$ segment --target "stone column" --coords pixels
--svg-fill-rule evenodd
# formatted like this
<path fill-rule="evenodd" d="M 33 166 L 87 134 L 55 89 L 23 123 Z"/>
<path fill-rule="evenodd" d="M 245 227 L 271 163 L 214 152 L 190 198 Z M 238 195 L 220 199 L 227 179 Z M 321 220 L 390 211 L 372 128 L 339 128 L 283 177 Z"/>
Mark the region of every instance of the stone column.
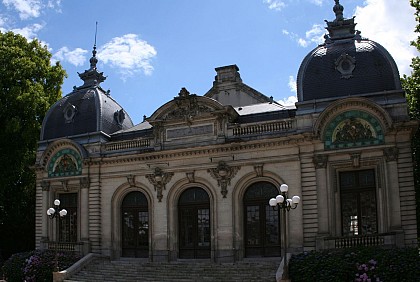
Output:
<path fill-rule="evenodd" d="M 384 154 L 386 161 L 386 168 L 387 184 L 388 186 L 386 190 L 387 192 L 387 197 L 389 200 L 388 204 L 385 203 L 385 206 L 388 206 L 389 222 L 390 231 L 397 231 L 401 230 L 401 218 L 400 195 L 399 191 L 398 170 L 397 164 L 398 154 L 398 148 L 394 147 L 384 149 Z"/>
<path fill-rule="evenodd" d="M 89 186 L 90 182 L 88 177 L 84 177 L 80 179 L 80 239 L 83 244 L 83 253 L 86 254 L 89 252 Z"/>
<path fill-rule="evenodd" d="M 47 241 L 48 241 L 48 223 L 49 221 L 48 216 L 46 212 L 49 207 L 48 205 L 49 201 L 49 197 L 50 183 L 49 181 L 43 181 L 41 182 L 42 194 L 42 207 L 41 216 L 42 223 L 41 240 L 41 244 L 42 244 Z M 42 248 L 46 248 L 46 246 L 42 246 Z"/>
<path fill-rule="evenodd" d="M 328 155 L 315 155 L 313 159 L 316 171 L 317 199 L 316 197 L 317 205 L 317 209 L 318 229 L 318 233 L 316 245 L 316 249 L 324 249 L 324 237 L 329 236 L 329 217 L 328 213 L 329 203 L 328 197 L 327 176 L 327 169 Z"/>

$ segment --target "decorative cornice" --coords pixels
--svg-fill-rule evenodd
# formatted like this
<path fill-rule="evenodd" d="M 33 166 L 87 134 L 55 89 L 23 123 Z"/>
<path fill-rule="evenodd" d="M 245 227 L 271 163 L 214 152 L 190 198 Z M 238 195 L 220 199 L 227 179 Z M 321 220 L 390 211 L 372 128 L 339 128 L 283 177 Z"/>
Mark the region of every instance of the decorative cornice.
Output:
<path fill-rule="evenodd" d="M 154 172 L 153 174 L 149 174 L 145 175 L 146 177 L 149 181 L 154 187 L 155 191 L 157 191 L 157 199 L 158 199 L 160 203 L 163 197 L 163 190 L 167 189 L 166 188 L 166 185 L 171 179 L 174 174 L 173 172 L 166 172 L 162 171 L 159 167 L 155 167 Z"/>
<path fill-rule="evenodd" d="M 227 186 L 231 184 L 230 183 L 231 180 L 236 174 L 240 168 L 241 167 L 232 167 L 227 165 L 224 161 L 220 161 L 217 167 L 215 168 L 208 169 L 208 171 L 213 178 L 217 180 L 218 184 L 221 188 L 221 193 L 223 196 L 223 198 L 226 198 L 227 192 Z"/>
<path fill-rule="evenodd" d="M 171 159 L 171 158 L 194 157 L 201 156 L 216 155 L 221 153 L 225 154 L 228 152 L 237 152 L 242 151 L 263 149 L 295 145 L 310 142 L 317 139 L 312 138 L 312 135 L 308 136 L 299 135 L 295 138 L 290 138 L 290 136 L 282 140 L 276 141 L 271 140 L 264 142 L 262 139 L 257 142 L 248 144 L 234 144 L 216 145 L 210 149 L 209 147 L 196 149 L 192 148 L 188 150 L 180 150 L 176 152 L 173 151 L 169 152 L 162 151 L 146 152 L 143 154 L 127 155 L 119 157 L 111 156 L 108 158 L 105 156 L 90 159 L 90 165 L 126 163 L 135 162 L 148 162 Z"/>

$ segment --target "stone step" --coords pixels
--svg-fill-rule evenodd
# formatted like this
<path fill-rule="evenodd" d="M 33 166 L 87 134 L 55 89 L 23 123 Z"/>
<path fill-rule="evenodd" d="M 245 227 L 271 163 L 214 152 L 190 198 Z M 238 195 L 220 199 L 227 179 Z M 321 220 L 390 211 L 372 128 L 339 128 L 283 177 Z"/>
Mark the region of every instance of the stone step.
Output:
<path fill-rule="evenodd" d="M 70 282 L 78 282 L 87 281 L 91 282 L 102 281 L 122 281 L 126 282 L 137 281 L 175 281 L 179 282 L 204 281 L 230 281 L 234 282 L 238 281 L 257 282 L 272 282 L 276 280 L 275 277 L 279 262 L 275 260 L 270 260 L 246 261 L 234 263 L 224 263 L 200 262 L 188 261 L 165 263 L 159 263 L 149 262 L 133 259 L 124 259 L 113 261 L 103 258 L 97 258 L 79 272 L 65 281 Z"/>

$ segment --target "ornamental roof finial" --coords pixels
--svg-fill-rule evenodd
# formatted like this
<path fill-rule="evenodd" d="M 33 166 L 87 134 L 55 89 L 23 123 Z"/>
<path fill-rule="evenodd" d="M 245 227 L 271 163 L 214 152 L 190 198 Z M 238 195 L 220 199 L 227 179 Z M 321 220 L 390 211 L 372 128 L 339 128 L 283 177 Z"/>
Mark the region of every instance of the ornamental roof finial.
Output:
<path fill-rule="evenodd" d="M 339 2 L 339 0 L 335 0 L 335 4 L 333 8 L 334 14 L 335 12 L 336 17 L 335 21 L 342 21 L 344 20 L 343 13 L 344 8 Z"/>
<path fill-rule="evenodd" d="M 96 65 L 98 61 L 96 57 L 96 52 L 97 54 L 96 47 L 97 30 L 97 28 L 98 22 L 96 22 L 95 34 L 94 47 L 93 45 L 92 57 L 90 59 L 90 69 L 96 69 Z"/>

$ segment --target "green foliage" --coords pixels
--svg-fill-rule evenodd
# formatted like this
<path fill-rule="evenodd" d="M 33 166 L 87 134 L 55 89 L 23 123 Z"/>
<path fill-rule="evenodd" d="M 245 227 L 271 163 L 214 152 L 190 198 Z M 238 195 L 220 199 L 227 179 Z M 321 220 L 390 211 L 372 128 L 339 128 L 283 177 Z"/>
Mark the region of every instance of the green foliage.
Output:
<path fill-rule="evenodd" d="M 401 80 L 403 88 L 405 91 L 409 110 L 409 114 L 412 119 L 420 120 L 420 58 L 416 57 L 412 59 L 412 71 L 410 76 L 404 75 Z M 414 166 L 415 185 L 416 193 L 417 212 L 418 234 L 420 234 L 420 161 L 420 132 L 418 129 L 412 140 L 412 147 Z M 410 5 L 416 9 L 415 15 L 415 19 L 417 23 L 415 31 L 418 33 L 420 32 L 420 0 L 410 0 Z M 420 36 L 418 36 L 416 40 L 410 43 L 415 47 L 420 51 Z"/>
<path fill-rule="evenodd" d="M 34 165 L 37 142 L 39 138 L 41 125 L 47 109 L 61 97 L 61 85 L 65 76 L 65 72 L 59 63 L 51 65 L 51 55 L 45 46 L 41 46 L 40 41 L 34 40 L 29 42 L 23 37 L 10 32 L 4 33 L 0 32 L 0 161 L 0 254 L 6 258 L 13 253 L 34 248 L 35 229 L 34 222 L 35 200 L 35 175 L 30 167 Z"/>
<path fill-rule="evenodd" d="M 361 247 L 363 248 L 326 250 L 317 252 L 306 252 L 292 256 L 289 269 L 291 278 L 293 282 L 306 281 L 363 281 L 362 276 L 367 277 L 373 281 L 416 281 L 420 275 L 420 261 L 419 250 L 415 248 L 387 249 L 372 247 Z"/>
<path fill-rule="evenodd" d="M 10 257 L 5 263 L 2 269 L 3 269 L 4 275 L 8 282 L 19 282 L 24 281 L 28 282 L 43 281 L 53 281 L 52 273 L 55 269 L 56 265 L 56 260 L 58 261 L 58 265 L 60 270 L 66 269 L 80 259 L 81 257 L 72 252 L 56 252 L 52 250 L 34 250 L 36 251 L 17 253 Z"/>

